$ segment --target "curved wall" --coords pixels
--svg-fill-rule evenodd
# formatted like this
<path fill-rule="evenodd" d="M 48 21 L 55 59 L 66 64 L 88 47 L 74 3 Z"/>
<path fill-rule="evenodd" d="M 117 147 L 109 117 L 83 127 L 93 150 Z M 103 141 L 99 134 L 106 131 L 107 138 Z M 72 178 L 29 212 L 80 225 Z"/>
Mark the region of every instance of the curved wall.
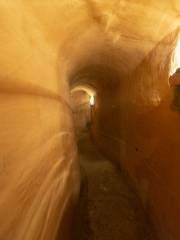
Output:
<path fill-rule="evenodd" d="M 59 59 L 59 49 L 53 44 L 49 40 L 45 35 L 45 31 L 42 25 L 33 14 L 32 5 L 24 1 L 18 1 L 0 1 L 0 79 L 0 239 L 7 240 L 54 240 L 59 229 L 59 239 L 72 239 L 71 230 L 72 209 L 77 199 L 79 186 L 79 169 L 77 159 L 76 148 L 74 138 L 74 129 L 72 123 L 72 111 L 70 107 L 68 97 L 69 93 L 68 84 L 64 72 L 63 64 Z"/>
<path fill-rule="evenodd" d="M 177 32 L 174 32 L 163 39 L 145 58 L 134 71 L 125 78 L 121 78 L 119 86 L 116 91 L 106 90 L 102 88 L 98 100 L 98 104 L 95 109 L 93 131 L 94 137 L 99 146 L 112 160 L 116 160 L 127 173 L 130 178 L 131 182 L 137 190 L 146 209 L 150 215 L 160 239 L 169 239 L 178 240 L 180 235 L 179 227 L 180 217 L 179 199 L 180 195 L 179 184 L 180 180 L 179 169 L 179 144 L 180 140 L 179 109 L 174 101 L 176 89 L 170 88 L 168 82 L 171 54 L 176 42 Z"/>

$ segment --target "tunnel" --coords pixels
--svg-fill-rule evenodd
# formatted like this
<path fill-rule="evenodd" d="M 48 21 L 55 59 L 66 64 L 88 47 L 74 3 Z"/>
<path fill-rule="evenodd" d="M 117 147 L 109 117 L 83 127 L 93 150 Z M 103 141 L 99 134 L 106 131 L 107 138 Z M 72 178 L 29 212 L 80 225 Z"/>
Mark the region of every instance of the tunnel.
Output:
<path fill-rule="evenodd" d="M 180 2 L 176 0 L 68 0 L 0 0 L 0 151 L 0 240 L 180 240 L 180 176 L 179 172 L 180 112 Z"/>

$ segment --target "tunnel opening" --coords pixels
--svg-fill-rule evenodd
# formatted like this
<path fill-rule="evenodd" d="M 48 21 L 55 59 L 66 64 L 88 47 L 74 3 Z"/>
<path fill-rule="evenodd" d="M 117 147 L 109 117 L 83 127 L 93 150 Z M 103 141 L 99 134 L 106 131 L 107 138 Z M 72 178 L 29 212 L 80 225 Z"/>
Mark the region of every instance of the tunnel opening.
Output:
<path fill-rule="evenodd" d="M 85 84 L 80 84 L 73 87 L 70 92 L 71 98 L 71 104 L 73 112 L 73 118 L 75 130 L 75 132 L 77 140 L 78 140 L 83 133 L 87 134 L 88 131 L 90 135 L 90 133 L 93 119 L 93 114 L 95 105 L 96 93 L 97 95 L 95 88 L 94 89 L 91 85 Z"/>

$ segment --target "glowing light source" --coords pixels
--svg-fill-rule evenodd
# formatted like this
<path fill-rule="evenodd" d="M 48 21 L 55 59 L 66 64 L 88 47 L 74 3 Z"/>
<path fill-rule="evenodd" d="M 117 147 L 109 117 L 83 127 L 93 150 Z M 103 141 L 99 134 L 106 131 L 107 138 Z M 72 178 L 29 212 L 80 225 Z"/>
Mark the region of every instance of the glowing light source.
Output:
<path fill-rule="evenodd" d="M 170 75 L 173 75 L 176 71 L 177 68 L 180 68 L 180 35 L 178 38 L 176 47 L 174 51 L 173 58 L 171 62 L 171 66 Z"/>
<path fill-rule="evenodd" d="M 93 106 L 95 102 L 94 96 L 92 96 L 94 95 L 90 96 L 90 105 Z"/>

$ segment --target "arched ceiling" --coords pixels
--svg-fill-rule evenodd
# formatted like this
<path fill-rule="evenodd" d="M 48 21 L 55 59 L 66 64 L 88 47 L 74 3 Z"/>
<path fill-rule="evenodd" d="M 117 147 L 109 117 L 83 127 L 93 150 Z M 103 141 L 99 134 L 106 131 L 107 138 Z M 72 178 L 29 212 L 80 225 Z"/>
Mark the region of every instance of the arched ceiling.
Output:
<path fill-rule="evenodd" d="M 0 3 L 0 8 L 2 31 L 9 34 L 13 39 L 14 52 L 10 54 L 6 54 L 0 46 L 2 56 L 0 64 L 4 66 L 6 61 L 5 56 L 13 55 L 17 60 L 20 55 L 20 50 L 16 55 L 16 45 L 22 45 L 22 57 L 27 56 L 27 58 L 36 58 L 43 52 L 44 57 L 50 67 L 54 63 L 54 59 L 56 59 L 58 71 L 62 78 L 66 77 L 71 80 L 71 76 L 78 74 L 85 69 L 89 68 L 88 76 L 96 68 L 101 64 L 101 69 L 115 69 L 122 77 L 128 73 L 133 71 L 154 48 L 168 35 L 173 32 L 179 27 L 180 19 L 180 0 L 165 0 L 161 1 L 153 0 L 90 0 L 30 0 L 18 0 L 8 1 L 2 0 Z M 37 47 L 32 53 L 31 45 Z M 97 73 L 95 78 L 99 78 L 99 73 Z M 4 9 L 8 10 L 4 16 Z M 7 13 L 8 11 L 9 19 L 7 22 Z M 4 70 L 8 73 L 8 67 Z M 3 42 L 2 46 L 8 44 Z M 25 60 L 23 67 L 26 67 Z M 45 81 L 45 84 L 51 84 Z M 23 25 L 21 20 L 23 17 Z M 93 65 L 93 68 L 88 67 Z"/>
<path fill-rule="evenodd" d="M 82 91 L 86 92 L 89 96 L 95 96 L 96 94 L 96 90 L 91 86 L 84 84 L 80 85 L 75 86 L 77 87 L 72 88 L 71 93 L 72 94 L 78 91 Z"/>
<path fill-rule="evenodd" d="M 48 40 L 55 45 L 58 44 L 60 52 L 62 52 L 64 57 L 70 65 L 70 69 L 77 64 L 80 65 L 89 61 L 98 61 L 97 55 L 109 55 L 114 54 L 119 60 L 118 67 L 122 68 L 122 72 L 126 72 L 132 69 L 139 64 L 146 55 L 167 35 L 173 31 L 179 26 L 180 8 L 180 2 L 177 0 L 166 0 L 162 1 L 148 0 L 135 0 L 131 1 L 123 0 L 103 0 L 68 0 L 62 1 L 56 0 L 50 1 L 32 0 L 30 5 L 29 1 L 24 2 L 31 7 L 32 13 L 36 16 L 44 31 Z"/>

